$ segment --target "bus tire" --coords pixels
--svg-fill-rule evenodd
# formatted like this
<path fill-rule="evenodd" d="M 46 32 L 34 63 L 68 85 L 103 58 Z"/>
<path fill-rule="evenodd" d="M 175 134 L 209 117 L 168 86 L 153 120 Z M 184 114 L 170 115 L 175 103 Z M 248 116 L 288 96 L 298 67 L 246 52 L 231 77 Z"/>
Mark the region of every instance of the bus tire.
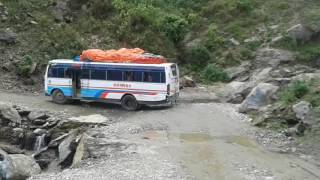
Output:
<path fill-rule="evenodd" d="M 52 96 L 52 101 L 58 104 L 65 104 L 69 101 L 68 100 L 64 94 L 61 90 L 60 90 L 57 89 L 53 91 Z"/>
<path fill-rule="evenodd" d="M 124 108 L 126 110 L 131 111 L 135 111 L 139 109 L 140 107 L 139 103 L 138 102 L 134 96 L 130 95 L 126 95 L 122 98 L 121 103 L 122 108 Z"/>

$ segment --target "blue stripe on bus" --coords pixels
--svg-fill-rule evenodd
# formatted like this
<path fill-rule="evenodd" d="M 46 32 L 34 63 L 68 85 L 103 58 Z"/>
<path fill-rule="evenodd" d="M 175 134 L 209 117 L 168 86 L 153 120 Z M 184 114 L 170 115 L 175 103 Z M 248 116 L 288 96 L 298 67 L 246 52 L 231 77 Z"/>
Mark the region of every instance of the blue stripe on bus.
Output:
<path fill-rule="evenodd" d="M 52 95 L 51 92 L 52 94 L 52 90 L 57 89 L 58 89 L 63 92 L 64 95 L 70 97 L 72 96 L 72 88 L 70 87 L 53 86 L 48 86 L 48 94 Z"/>
<path fill-rule="evenodd" d="M 143 94 L 148 95 L 153 92 L 136 91 L 128 90 L 113 90 L 95 89 L 81 89 L 81 97 L 86 98 L 94 98 L 98 99 L 101 98 L 102 94 L 105 93 L 126 93 L 139 94 Z M 71 87 L 52 86 L 50 86 L 48 87 L 48 92 L 46 92 L 50 95 L 53 95 L 51 94 L 54 89 L 58 89 L 62 91 L 66 97 L 71 97 L 73 92 Z"/>
<path fill-rule="evenodd" d="M 124 66 L 110 65 L 106 65 L 88 64 L 80 64 L 62 63 L 58 63 L 60 64 L 55 64 L 54 67 L 59 68 L 70 68 L 77 65 L 81 65 L 80 66 L 79 68 L 84 69 L 95 69 L 112 70 L 130 71 L 149 71 L 164 72 L 166 68 L 162 67 L 142 66 Z"/>

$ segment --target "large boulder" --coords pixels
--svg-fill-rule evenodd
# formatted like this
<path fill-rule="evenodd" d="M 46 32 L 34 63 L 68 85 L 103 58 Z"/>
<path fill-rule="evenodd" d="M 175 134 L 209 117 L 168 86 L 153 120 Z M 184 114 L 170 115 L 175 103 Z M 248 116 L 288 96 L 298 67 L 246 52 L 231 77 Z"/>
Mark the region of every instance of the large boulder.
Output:
<path fill-rule="evenodd" d="M 15 154 L 9 155 L 6 153 L 0 150 L 0 177 L 3 179 L 10 179 L 15 180 L 26 179 L 31 176 L 39 174 L 41 170 L 39 166 L 33 158 L 29 156 L 21 154 Z"/>
<path fill-rule="evenodd" d="M 267 67 L 265 68 L 261 68 L 254 70 L 251 76 L 250 81 L 256 85 L 260 83 L 265 82 L 271 79 L 270 75 L 272 71 L 272 68 L 271 67 Z"/>
<path fill-rule="evenodd" d="M 296 76 L 292 77 L 292 81 L 310 81 L 320 79 L 320 72 L 318 71 L 317 71 L 313 73 L 306 73 L 300 74 Z"/>
<path fill-rule="evenodd" d="M 220 92 L 222 99 L 221 101 L 231 103 L 238 104 L 242 102 L 250 92 L 252 89 L 252 85 L 251 87 L 250 83 L 233 81 L 229 83 L 219 91 L 222 91 Z"/>
<path fill-rule="evenodd" d="M 0 31 L 0 42 L 2 42 L 6 44 L 12 44 L 16 43 L 17 36 L 18 35 L 10 30 L 6 30 L 4 31 Z"/>
<path fill-rule="evenodd" d="M 263 68 L 270 67 L 274 68 L 279 66 L 279 65 L 284 63 L 288 63 L 295 60 L 295 57 L 293 53 L 289 51 L 278 49 L 268 48 L 264 48 L 259 50 L 258 51 L 256 57 L 254 61 L 254 64 L 256 68 Z"/>
<path fill-rule="evenodd" d="M 2 124 L 3 122 L 6 123 L 10 123 L 21 124 L 21 120 L 22 120 L 18 112 L 17 111 L 17 110 L 6 104 L 0 104 L 0 121 L 2 118 Z"/>
<path fill-rule="evenodd" d="M 310 29 L 306 27 L 301 24 L 298 24 L 293 26 L 287 30 L 288 37 L 292 39 L 294 42 L 299 43 L 305 43 L 311 40 L 312 37 L 314 33 Z"/>
<path fill-rule="evenodd" d="M 187 76 L 183 76 L 180 80 L 180 88 L 187 87 L 196 87 L 196 83 L 195 82 L 191 77 Z"/>
<path fill-rule="evenodd" d="M 49 117 L 46 112 L 38 111 L 33 111 L 28 114 L 28 119 L 32 121 L 39 119 L 44 120 L 48 119 Z"/>
<path fill-rule="evenodd" d="M 76 131 L 71 132 L 60 144 L 58 148 L 59 156 L 59 163 L 64 165 L 67 166 L 71 165 L 73 157 L 74 154 L 77 146 L 76 144 L 76 140 L 78 136 L 79 132 L 80 131 L 74 130 Z"/>
<path fill-rule="evenodd" d="M 271 84 L 265 83 L 260 83 L 253 89 L 246 99 L 242 103 L 239 108 L 239 112 L 244 113 L 251 111 L 255 111 L 264 106 L 269 104 L 275 99 L 276 99 L 275 93 L 278 91 L 279 87 Z"/>
<path fill-rule="evenodd" d="M 315 119 L 311 104 L 310 103 L 305 101 L 302 101 L 292 106 L 292 109 L 298 119 L 302 121 L 304 124 L 311 125 L 314 123 L 314 119 Z"/>
<path fill-rule="evenodd" d="M 240 81 L 245 81 L 249 78 L 248 76 L 251 64 L 249 63 L 251 62 L 243 62 L 240 66 L 236 66 L 232 67 L 226 69 L 225 72 L 227 73 L 231 80 Z"/>

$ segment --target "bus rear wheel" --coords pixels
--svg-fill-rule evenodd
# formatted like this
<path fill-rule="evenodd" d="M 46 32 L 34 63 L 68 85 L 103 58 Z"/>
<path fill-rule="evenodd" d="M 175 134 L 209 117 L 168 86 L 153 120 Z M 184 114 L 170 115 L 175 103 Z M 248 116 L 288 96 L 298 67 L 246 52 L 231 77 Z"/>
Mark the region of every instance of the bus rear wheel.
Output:
<path fill-rule="evenodd" d="M 68 100 L 65 96 L 62 91 L 58 90 L 54 90 L 52 94 L 52 98 L 53 102 L 54 102 L 58 104 L 65 104 L 69 101 Z"/>
<path fill-rule="evenodd" d="M 121 103 L 122 108 L 124 108 L 126 110 L 131 111 L 135 111 L 139 109 L 140 107 L 140 106 L 135 97 L 131 95 L 126 95 L 122 98 Z"/>

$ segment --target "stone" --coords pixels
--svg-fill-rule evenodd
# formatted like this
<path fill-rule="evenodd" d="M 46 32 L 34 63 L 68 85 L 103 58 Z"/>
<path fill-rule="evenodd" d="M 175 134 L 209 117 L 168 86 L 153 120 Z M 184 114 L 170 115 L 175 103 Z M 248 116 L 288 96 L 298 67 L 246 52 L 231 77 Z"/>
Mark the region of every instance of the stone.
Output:
<path fill-rule="evenodd" d="M 56 21 L 60 22 L 65 20 L 65 16 L 67 16 L 69 14 L 70 10 L 68 6 L 69 0 L 57 0 L 55 6 L 54 5 L 51 9 L 51 14 L 52 14 Z"/>
<path fill-rule="evenodd" d="M 288 37 L 289 37 L 294 41 L 297 43 L 302 43 L 302 44 L 307 42 L 310 41 L 314 33 L 308 28 L 302 25 L 302 24 L 298 24 L 293 26 L 287 30 Z"/>
<path fill-rule="evenodd" d="M 268 67 L 266 68 L 260 68 L 253 71 L 251 77 L 250 76 L 250 81 L 255 84 L 256 84 L 268 81 L 271 77 L 270 76 L 272 72 L 273 67 Z"/>
<path fill-rule="evenodd" d="M 30 24 L 34 25 L 38 25 L 39 23 L 35 21 L 31 20 L 30 23 Z"/>
<path fill-rule="evenodd" d="M 292 109 L 298 119 L 302 121 L 304 123 L 308 125 L 312 125 L 314 122 L 314 118 L 311 104 L 308 102 L 304 101 L 300 101 L 300 102 L 292 106 Z"/>
<path fill-rule="evenodd" d="M 37 111 L 33 111 L 28 115 L 28 119 L 32 121 L 37 120 L 35 119 L 40 119 L 45 120 L 49 118 L 49 117 L 45 112 Z"/>
<path fill-rule="evenodd" d="M 269 104 L 275 100 L 276 98 L 275 93 L 278 91 L 279 87 L 271 84 L 265 83 L 260 83 L 254 88 L 248 96 L 242 103 L 239 108 L 239 112 L 244 113 L 251 111 L 256 111 L 260 109 L 260 108 Z"/>
<path fill-rule="evenodd" d="M 307 128 L 302 122 L 299 123 L 294 126 L 295 127 L 288 128 L 285 132 L 286 136 L 302 136 Z"/>
<path fill-rule="evenodd" d="M 41 126 L 45 124 L 46 122 L 47 124 L 46 120 L 40 119 L 36 119 L 32 121 L 33 124 L 39 126 Z"/>
<path fill-rule="evenodd" d="M 76 129 L 80 127 L 100 126 L 105 126 L 109 120 L 108 118 L 102 115 L 98 114 L 94 114 L 92 115 L 75 117 L 71 117 L 66 120 L 63 120 L 58 123 L 57 128 L 62 129 Z"/>
<path fill-rule="evenodd" d="M 244 62 L 239 66 L 232 67 L 225 69 L 226 74 L 227 73 L 231 80 L 239 81 L 243 81 L 247 80 L 248 76 L 246 75 L 249 74 L 249 70 L 251 65 L 250 62 Z"/>
<path fill-rule="evenodd" d="M 226 86 L 221 89 L 222 102 L 225 102 L 237 104 L 241 103 L 250 92 L 252 88 L 249 84 L 250 83 L 233 81 L 233 82 L 228 83 Z"/>
<path fill-rule="evenodd" d="M 7 156 L 5 161 L 4 163 L 0 161 L 0 164 L 4 164 L 0 166 L 0 172 L 4 172 L 3 178 L 8 179 L 26 179 L 31 176 L 35 175 L 40 174 L 41 170 L 39 166 L 33 158 L 29 156 L 21 154 L 13 154 Z"/>
<path fill-rule="evenodd" d="M 10 143 L 15 145 L 19 145 L 20 144 L 22 139 L 24 136 L 24 129 L 20 128 L 13 128 L 12 131 L 12 135 L 10 139 Z"/>
<path fill-rule="evenodd" d="M 183 87 L 181 88 L 186 87 L 196 87 L 196 83 L 195 82 L 191 77 L 187 76 L 183 76 L 180 80 L 180 87 Z"/>
<path fill-rule="evenodd" d="M 12 145 L 2 144 L 0 144 L 0 149 L 4 150 L 6 153 L 11 154 L 24 154 L 25 152 L 17 147 Z"/>
<path fill-rule="evenodd" d="M 86 154 L 84 141 L 85 141 L 86 138 L 87 140 L 87 134 L 84 133 L 78 137 L 76 141 L 77 141 L 78 145 L 77 146 L 76 151 L 73 158 L 72 167 L 74 167 L 78 165 L 82 160 L 88 158 L 88 154 Z"/>
<path fill-rule="evenodd" d="M 313 73 L 303 73 L 296 76 L 292 77 L 292 81 L 309 81 L 316 80 L 320 78 L 320 72 L 315 72 Z"/>
<path fill-rule="evenodd" d="M 234 38 L 231 38 L 230 41 L 234 46 L 239 46 L 240 44 L 241 43 Z"/>
<path fill-rule="evenodd" d="M 0 119 L 1 119 L 8 122 L 8 121 L 16 124 L 21 124 L 22 119 L 17 111 L 18 110 L 16 110 L 10 106 L 6 104 L 0 104 Z"/>
<path fill-rule="evenodd" d="M 13 32 L 10 30 L 6 30 L 4 31 L 0 31 L 0 42 L 2 42 L 8 44 L 12 44 L 16 43 L 17 38 L 17 34 Z"/>
<path fill-rule="evenodd" d="M 9 61 L 2 64 L 2 69 L 8 72 L 10 72 L 11 71 L 13 67 L 11 62 Z"/>
<path fill-rule="evenodd" d="M 34 62 L 35 63 L 32 63 L 29 73 L 30 74 L 34 74 L 36 70 L 38 64 Z"/>
<path fill-rule="evenodd" d="M 59 163 L 61 164 L 65 164 L 65 166 L 71 165 L 72 163 L 72 159 L 76 149 L 75 142 L 76 144 L 76 141 L 79 131 L 73 131 L 61 142 L 58 148 L 59 156 Z"/>
<path fill-rule="evenodd" d="M 256 68 L 263 68 L 270 67 L 274 68 L 280 65 L 280 64 L 287 63 L 291 62 L 295 60 L 295 57 L 293 53 L 289 51 L 278 49 L 268 48 L 264 48 L 259 50 L 258 49 L 256 57 L 254 61 L 254 64 Z"/>
<path fill-rule="evenodd" d="M 48 134 L 48 131 L 47 130 L 38 128 L 39 129 L 36 129 L 32 132 L 35 134 L 39 136 L 39 135 Z"/>
<path fill-rule="evenodd" d="M 22 141 L 21 147 L 27 150 L 34 150 L 34 145 L 36 141 L 37 138 L 35 134 L 31 132 L 29 132 L 25 133 L 25 134 Z"/>
<path fill-rule="evenodd" d="M 260 39 L 258 37 L 254 36 L 250 38 L 244 40 L 244 43 L 248 43 L 260 41 Z"/>
<path fill-rule="evenodd" d="M 281 35 L 278 36 L 273 38 L 272 39 L 270 43 L 272 45 L 276 44 L 283 40 L 284 37 Z"/>

